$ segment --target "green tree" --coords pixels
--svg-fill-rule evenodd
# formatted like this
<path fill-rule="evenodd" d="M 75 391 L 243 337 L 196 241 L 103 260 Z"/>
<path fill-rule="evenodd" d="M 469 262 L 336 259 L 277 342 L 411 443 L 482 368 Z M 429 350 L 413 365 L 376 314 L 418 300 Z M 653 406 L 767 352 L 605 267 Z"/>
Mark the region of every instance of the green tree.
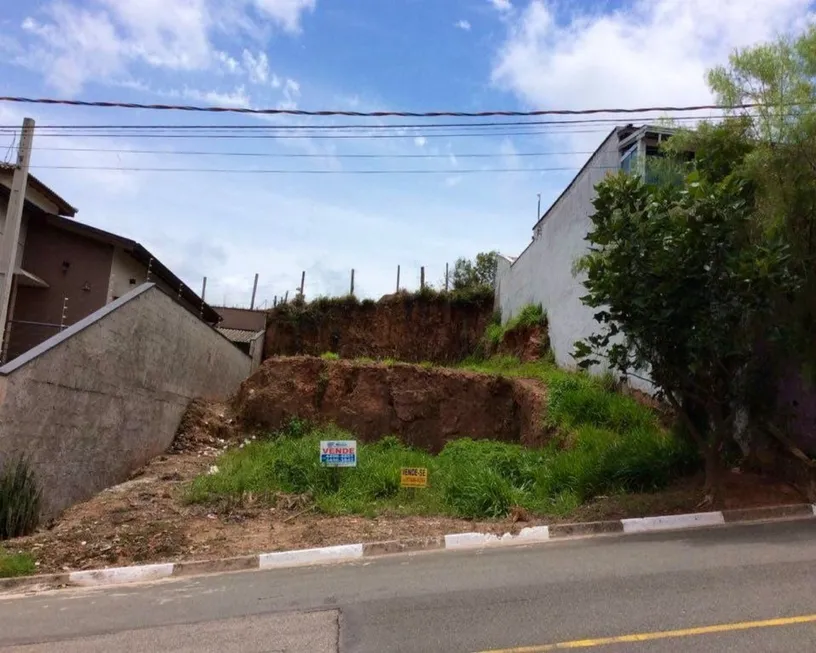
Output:
<path fill-rule="evenodd" d="M 495 283 L 496 268 L 498 253 L 497 251 L 478 253 L 473 261 L 461 257 L 455 262 L 452 274 L 452 286 L 454 290 L 460 290 L 483 286 L 493 287 Z"/>
<path fill-rule="evenodd" d="M 733 173 L 715 181 L 693 170 L 682 184 L 647 185 L 639 176 L 614 175 L 598 185 L 589 239 L 590 251 L 581 261 L 588 293 L 582 300 L 599 311 L 594 315 L 602 330 L 576 345 L 575 355 L 584 368 L 604 361 L 619 373 L 636 375 L 644 370 L 674 409 L 705 460 L 707 500 L 717 504 L 723 447 L 733 434 L 738 407 L 743 405 L 757 341 L 773 335 L 769 330 L 776 296 L 796 289 L 797 279 L 790 271 L 788 247 L 782 239 L 767 239 L 760 243 L 754 236 L 755 188 L 751 182 Z"/>

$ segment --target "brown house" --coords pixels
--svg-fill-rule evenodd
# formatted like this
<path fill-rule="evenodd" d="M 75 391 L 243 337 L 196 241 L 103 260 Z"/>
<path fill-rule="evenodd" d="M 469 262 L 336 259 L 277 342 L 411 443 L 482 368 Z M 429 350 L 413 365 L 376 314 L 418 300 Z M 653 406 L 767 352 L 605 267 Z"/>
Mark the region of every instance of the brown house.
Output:
<path fill-rule="evenodd" d="M 262 361 L 266 324 L 266 312 L 261 310 L 226 307 L 214 307 L 221 319 L 217 327 L 219 331 L 239 348 L 252 358 L 254 370 L 258 367 Z"/>
<path fill-rule="evenodd" d="M 206 322 L 214 326 L 220 319 L 219 315 L 144 247 L 137 242 L 72 220 L 77 210 L 30 174 L 28 183 L 18 246 L 16 270 L 2 355 L 3 363 L 14 358 L 147 281 L 153 282 Z M 14 167 L 0 165 L 0 216 L 4 224 Z"/>

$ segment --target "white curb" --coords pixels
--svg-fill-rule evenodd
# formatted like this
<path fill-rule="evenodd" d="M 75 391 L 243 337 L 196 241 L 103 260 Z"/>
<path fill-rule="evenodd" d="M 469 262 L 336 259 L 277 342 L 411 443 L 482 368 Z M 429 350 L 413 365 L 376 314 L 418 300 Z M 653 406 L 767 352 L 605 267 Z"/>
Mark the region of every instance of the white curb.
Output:
<path fill-rule="evenodd" d="M 534 542 L 547 541 L 550 539 L 549 526 L 530 527 L 524 527 L 516 537 L 516 539 L 528 542 Z"/>
<path fill-rule="evenodd" d="M 621 520 L 624 533 L 636 533 L 690 528 L 725 524 L 723 513 L 721 511 L 680 515 L 624 519 Z"/>
<path fill-rule="evenodd" d="M 517 536 L 507 533 L 500 535 L 471 532 L 467 533 L 451 534 L 445 536 L 445 549 L 469 549 L 518 542 L 541 542 L 549 540 L 549 526 L 544 526 L 523 528 Z"/>
<path fill-rule="evenodd" d="M 75 585 L 88 587 L 115 584 L 158 580 L 169 577 L 173 574 L 174 563 L 164 563 L 129 567 L 113 568 L 97 570 L 76 571 L 69 573 L 69 582 Z"/>
<path fill-rule="evenodd" d="M 259 569 L 263 569 L 329 562 L 334 562 L 359 558 L 363 557 L 363 544 L 356 544 L 299 550 L 268 553 L 259 555 Z"/>

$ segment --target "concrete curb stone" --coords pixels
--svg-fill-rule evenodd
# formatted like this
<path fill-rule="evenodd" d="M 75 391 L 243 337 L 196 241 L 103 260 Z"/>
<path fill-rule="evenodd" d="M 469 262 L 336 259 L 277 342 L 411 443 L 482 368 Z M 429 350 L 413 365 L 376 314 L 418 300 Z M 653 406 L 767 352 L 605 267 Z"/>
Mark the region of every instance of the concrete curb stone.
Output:
<path fill-rule="evenodd" d="M 0 579 L 0 593 L 38 592 L 69 587 L 95 587 L 160 580 L 170 578 L 239 571 L 286 568 L 299 566 L 354 561 L 363 558 L 431 550 L 468 550 L 545 542 L 557 539 L 627 533 L 625 534 L 689 529 L 739 523 L 816 518 L 816 504 L 790 505 L 688 514 L 545 526 L 524 527 L 518 534 L 460 533 L 429 537 L 343 545 L 300 550 L 274 552 L 215 560 L 193 561 L 67 572 L 55 574 Z"/>

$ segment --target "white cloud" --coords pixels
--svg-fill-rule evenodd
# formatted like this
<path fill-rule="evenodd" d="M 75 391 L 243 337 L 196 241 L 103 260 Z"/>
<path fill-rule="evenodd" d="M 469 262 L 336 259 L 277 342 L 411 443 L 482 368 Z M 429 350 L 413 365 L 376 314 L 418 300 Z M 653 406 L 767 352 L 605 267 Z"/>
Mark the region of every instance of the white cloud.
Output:
<path fill-rule="evenodd" d="M 414 142 L 416 146 L 421 148 L 425 146 L 427 141 L 427 139 L 423 136 L 419 136 L 414 138 Z"/>
<path fill-rule="evenodd" d="M 461 19 L 454 24 L 454 26 L 465 31 L 470 31 L 471 29 L 471 24 L 468 20 Z"/>
<path fill-rule="evenodd" d="M 503 12 L 509 12 L 513 10 L 513 6 L 510 0 L 488 0 L 493 7 L 497 10 Z"/>
<path fill-rule="evenodd" d="M 733 48 L 750 45 L 804 25 L 811 0 L 669 0 L 640 0 L 627 10 L 618 10 L 610 14 L 574 13 L 566 24 L 556 21 L 552 2 L 533 0 L 509 27 L 507 39 L 499 50 L 491 76 L 495 83 L 515 93 L 527 104 L 542 108 L 582 108 L 614 105 L 628 107 L 673 104 L 691 104 L 711 99 L 704 78 L 707 68 L 725 61 Z"/>
<path fill-rule="evenodd" d="M 240 86 L 229 92 L 221 92 L 213 90 L 209 91 L 203 91 L 192 88 L 185 87 L 182 93 L 184 97 L 213 106 L 224 106 L 240 108 L 248 108 L 252 102 L 247 94 L 244 86 Z"/>
<path fill-rule="evenodd" d="M 21 24 L 27 43 L 13 54 L 13 61 L 42 72 L 49 84 L 65 94 L 77 94 L 88 80 L 117 83 L 130 77 L 132 67 L 142 64 L 152 68 L 183 72 L 215 70 L 232 74 L 244 74 L 254 83 L 265 83 L 271 76 L 267 55 L 261 51 L 257 56 L 244 50 L 241 63 L 229 53 L 214 48 L 212 39 L 216 32 L 241 30 L 256 35 L 264 31 L 250 20 L 249 6 L 254 7 L 260 15 L 288 32 L 299 32 L 302 12 L 314 10 L 316 0 L 247 0 L 225 6 L 215 0 L 90 0 L 85 7 L 62 0 L 50 0 L 35 17 L 26 17 Z"/>
<path fill-rule="evenodd" d="M 249 50 L 244 49 L 242 56 L 244 68 L 251 82 L 257 84 L 265 84 L 269 80 L 270 74 L 268 58 L 265 52 L 259 52 L 257 56 L 253 55 Z M 275 85 L 273 78 L 273 86 Z"/>
<path fill-rule="evenodd" d="M 290 78 L 287 78 L 283 84 L 283 100 L 278 105 L 278 109 L 283 109 L 292 110 L 297 109 L 297 102 L 301 94 L 300 89 L 300 85 L 297 81 Z"/>
<path fill-rule="evenodd" d="M 256 6 L 285 29 L 291 32 L 296 32 L 300 31 L 300 22 L 302 14 L 308 11 L 313 11 L 317 0 L 253 0 Z"/>

